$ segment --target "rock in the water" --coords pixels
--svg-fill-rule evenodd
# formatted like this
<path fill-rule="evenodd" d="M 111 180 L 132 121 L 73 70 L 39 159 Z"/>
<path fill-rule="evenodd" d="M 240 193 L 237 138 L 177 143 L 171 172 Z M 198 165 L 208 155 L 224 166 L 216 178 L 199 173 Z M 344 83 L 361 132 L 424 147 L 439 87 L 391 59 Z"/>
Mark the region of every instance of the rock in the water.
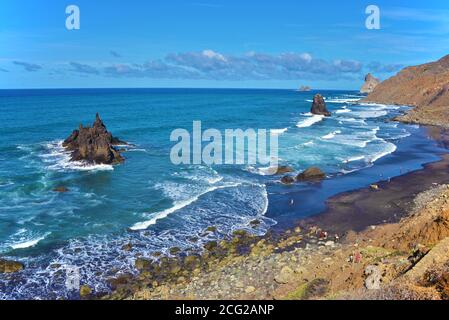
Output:
<path fill-rule="evenodd" d="M 280 175 L 293 172 L 295 171 L 292 167 L 288 166 L 279 166 L 276 171 L 276 175 Z"/>
<path fill-rule="evenodd" d="M 92 292 L 91 288 L 90 287 L 86 285 L 82 285 L 80 288 L 80 296 L 81 298 L 85 298 L 89 296 Z"/>
<path fill-rule="evenodd" d="M 0 273 L 12 273 L 20 271 L 24 269 L 24 265 L 22 263 L 15 261 L 11 261 L 0 259 Z"/>
<path fill-rule="evenodd" d="M 54 192 L 64 193 L 69 191 L 69 189 L 68 188 L 63 186 L 60 186 L 53 189 Z"/>
<path fill-rule="evenodd" d="M 298 175 L 296 178 L 296 180 L 301 182 L 304 181 L 316 181 L 325 179 L 326 177 L 325 173 L 323 171 L 316 167 L 311 167 Z"/>
<path fill-rule="evenodd" d="M 365 78 L 365 82 L 360 91 L 362 93 L 366 93 L 368 94 L 374 91 L 374 90 L 381 81 L 373 76 L 372 75 L 370 72 L 369 74 L 367 74 Z"/>
<path fill-rule="evenodd" d="M 316 94 L 313 99 L 313 105 L 312 103 L 311 113 L 316 115 L 331 116 L 331 113 L 327 110 L 325 101 L 322 95 L 318 94 Z"/>
<path fill-rule="evenodd" d="M 101 164 L 115 164 L 123 162 L 124 159 L 118 150 L 113 145 L 125 144 L 127 143 L 121 141 L 117 138 L 113 137 L 111 133 L 107 131 L 106 127 L 97 113 L 96 115 L 96 119 L 92 127 L 84 127 L 80 125 L 79 130 L 74 130 L 72 134 L 63 142 L 63 145 L 67 150 L 72 151 L 71 161 L 84 161 Z"/>
<path fill-rule="evenodd" d="M 301 92 L 307 92 L 311 91 L 311 87 L 309 86 L 304 86 L 304 85 L 300 87 L 299 90 Z"/>
<path fill-rule="evenodd" d="M 282 176 L 281 183 L 286 185 L 290 185 L 294 183 L 295 183 L 295 178 L 291 176 L 284 176 L 283 178 Z"/>

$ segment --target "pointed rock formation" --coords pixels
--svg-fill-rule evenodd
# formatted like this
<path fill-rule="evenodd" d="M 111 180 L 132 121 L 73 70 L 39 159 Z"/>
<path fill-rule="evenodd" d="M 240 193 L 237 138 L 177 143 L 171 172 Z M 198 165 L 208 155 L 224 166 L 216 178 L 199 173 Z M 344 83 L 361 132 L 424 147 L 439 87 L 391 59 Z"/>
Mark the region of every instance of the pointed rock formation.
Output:
<path fill-rule="evenodd" d="M 381 81 L 373 76 L 371 73 L 368 73 L 365 78 L 365 82 L 360 91 L 361 93 L 368 94 L 374 91 L 374 90 L 378 84 L 380 84 Z"/>
<path fill-rule="evenodd" d="M 312 103 L 311 113 L 317 115 L 331 116 L 331 113 L 327 110 L 325 101 L 322 95 L 318 94 L 316 94 L 313 99 L 313 105 Z"/>
<path fill-rule="evenodd" d="M 78 130 L 74 130 L 72 134 L 63 142 L 63 146 L 68 150 L 72 151 L 71 161 L 85 161 L 100 164 L 115 164 L 123 162 L 124 159 L 118 150 L 114 148 L 114 145 L 127 144 L 112 136 L 111 132 L 108 132 L 98 113 L 92 127 L 85 127 L 81 124 Z"/>

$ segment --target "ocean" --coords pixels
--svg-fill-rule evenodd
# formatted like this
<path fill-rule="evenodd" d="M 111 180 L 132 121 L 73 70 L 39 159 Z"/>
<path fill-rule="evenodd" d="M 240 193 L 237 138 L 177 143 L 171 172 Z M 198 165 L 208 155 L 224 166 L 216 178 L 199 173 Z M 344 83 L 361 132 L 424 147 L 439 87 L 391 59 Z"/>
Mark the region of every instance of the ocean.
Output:
<path fill-rule="evenodd" d="M 206 241 L 226 238 L 236 230 L 243 229 L 261 236 L 271 228 L 283 228 L 291 226 L 292 221 L 318 213 L 325 209 L 325 200 L 338 193 L 353 190 L 421 168 L 426 163 L 437 161 L 444 150 L 428 137 L 425 128 L 391 122 L 390 118 L 406 110 L 407 106 L 394 106 L 375 104 L 356 104 L 362 96 L 352 91 L 321 91 L 333 116 L 328 118 L 309 114 L 314 92 L 300 92 L 293 90 L 180 89 L 73 89 L 69 90 L 0 90 L 0 257 L 24 262 L 25 271 L 9 275 L 0 274 L 0 299 L 41 299 L 76 298 L 76 293 L 68 290 L 65 283 L 67 265 L 79 268 L 81 283 L 86 283 L 97 292 L 108 292 L 107 279 L 120 273 L 137 273 L 133 266 L 137 254 L 153 258 L 154 251 L 169 255 L 170 248 L 178 247 L 184 250 L 199 251 Z M 194 120 L 201 120 L 203 128 L 230 129 L 271 129 L 279 138 L 279 164 L 293 166 L 298 172 L 314 165 L 326 172 L 328 179 L 322 183 L 285 186 L 279 183 L 280 176 L 267 175 L 267 167 L 255 165 L 173 165 L 170 160 L 170 151 L 175 142 L 170 142 L 170 133 L 177 128 L 191 129 Z M 120 165 L 90 165 L 69 162 L 69 156 L 62 147 L 62 140 L 81 124 L 92 124 L 96 111 L 100 114 L 109 131 L 119 138 L 132 144 L 124 154 L 126 161 Z M 52 190 L 60 185 L 70 189 L 64 194 Z M 217 227 L 215 232 L 204 233 L 209 226 Z M 121 248 L 128 243 L 133 243 L 131 251 Z M 250 222 L 255 220 L 261 221 L 256 228 Z"/>

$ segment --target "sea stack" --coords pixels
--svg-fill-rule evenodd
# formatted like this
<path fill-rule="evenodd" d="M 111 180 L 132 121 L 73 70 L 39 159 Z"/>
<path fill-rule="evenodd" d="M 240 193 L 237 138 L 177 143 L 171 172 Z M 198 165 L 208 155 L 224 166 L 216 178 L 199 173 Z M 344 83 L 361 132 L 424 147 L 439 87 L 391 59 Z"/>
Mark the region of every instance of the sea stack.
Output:
<path fill-rule="evenodd" d="M 85 127 L 81 124 L 78 130 L 74 130 L 72 134 L 63 142 L 63 145 L 67 150 L 72 151 L 71 161 L 86 161 L 90 163 L 103 164 L 117 164 L 123 162 L 124 159 L 118 150 L 113 145 L 127 144 L 114 137 L 107 130 L 98 113 L 92 127 Z"/>
<path fill-rule="evenodd" d="M 322 95 L 318 94 L 316 94 L 313 99 L 313 105 L 312 103 L 311 113 L 315 115 L 320 115 L 327 116 L 327 117 L 331 116 L 331 113 L 327 110 L 325 101 Z"/>
<path fill-rule="evenodd" d="M 368 73 L 365 77 L 365 82 L 362 87 L 360 91 L 360 92 L 364 94 L 368 94 L 374 91 L 374 90 L 381 81 L 373 76 L 371 73 Z"/>

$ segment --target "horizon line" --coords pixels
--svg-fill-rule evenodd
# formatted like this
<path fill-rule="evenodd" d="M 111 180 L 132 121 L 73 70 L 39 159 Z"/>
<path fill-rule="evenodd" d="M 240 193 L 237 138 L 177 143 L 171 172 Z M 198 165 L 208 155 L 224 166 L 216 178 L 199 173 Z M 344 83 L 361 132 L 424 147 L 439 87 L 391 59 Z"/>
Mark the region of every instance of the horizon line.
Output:
<path fill-rule="evenodd" d="M 200 90 L 280 90 L 305 92 L 318 91 L 360 91 L 355 89 L 343 89 L 321 88 L 313 88 L 308 91 L 300 91 L 299 88 L 262 88 L 240 87 L 69 87 L 65 88 L 61 87 L 47 88 L 0 88 L 0 91 L 13 90 L 99 90 L 122 89 L 165 89 L 163 90 L 172 89 L 177 89 Z"/>

